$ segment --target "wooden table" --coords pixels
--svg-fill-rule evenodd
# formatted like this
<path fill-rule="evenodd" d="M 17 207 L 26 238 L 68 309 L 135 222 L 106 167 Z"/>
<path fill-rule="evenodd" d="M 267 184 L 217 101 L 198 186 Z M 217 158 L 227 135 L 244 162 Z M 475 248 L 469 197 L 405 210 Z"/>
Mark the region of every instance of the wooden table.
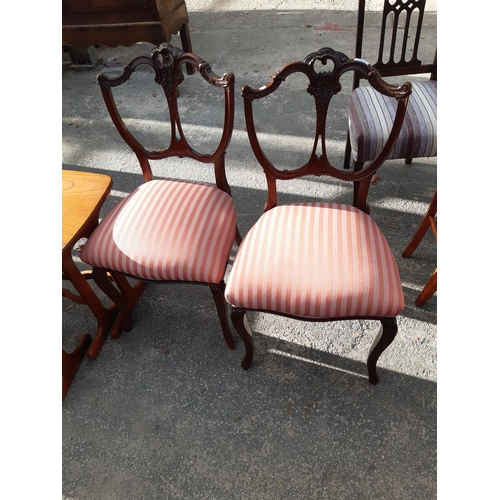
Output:
<path fill-rule="evenodd" d="M 93 312 L 97 320 L 97 330 L 93 338 L 88 334 L 84 334 L 73 352 L 68 354 L 63 348 L 62 355 L 62 373 L 63 401 L 86 352 L 89 359 L 96 359 L 109 332 L 117 316 L 118 308 L 113 304 L 107 309 L 99 300 L 87 281 L 91 274 L 80 272 L 72 258 L 72 250 L 79 239 L 88 237 L 97 226 L 100 209 L 111 191 L 112 179 L 107 175 L 77 171 L 62 170 L 62 264 L 63 278 L 70 281 L 78 293 L 76 294 L 67 289 L 63 289 L 63 295 L 78 304 L 86 304 Z"/>

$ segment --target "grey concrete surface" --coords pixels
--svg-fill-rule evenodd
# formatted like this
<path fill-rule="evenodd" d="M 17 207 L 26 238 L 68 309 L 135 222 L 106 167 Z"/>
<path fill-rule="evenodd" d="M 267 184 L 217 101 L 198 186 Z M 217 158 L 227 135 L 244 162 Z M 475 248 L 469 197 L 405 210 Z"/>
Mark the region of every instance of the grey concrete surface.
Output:
<path fill-rule="evenodd" d="M 416 159 L 410 167 L 399 161 L 389 161 L 378 171 L 379 179 L 370 190 L 371 213 L 395 251 L 407 304 L 399 319 L 399 335 L 378 362 L 381 382 L 376 386 L 369 385 L 364 364 L 378 326 L 375 322 L 309 323 L 263 314 L 248 314 L 256 340 L 253 368 L 245 372 L 239 366 L 245 350 L 235 331 L 236 349 L 231 351 L 225 346 L 209 289 L 192 285 L 148 285 L 134 313 L 134 328 L 116 340 L 108 339 L 96 361 L 84 360 L 62 406 L 62 495 L 65 500 L 100 499 L 408 499 L 427 500 L 436 497 L 437 449 L 437 294 L 421 309 L 413 302 L 436 266 L 436 245 L 429 233 L 411 259 L 402 259 L 401 253 L 412 236 L 436 188 L 436 159 Z M 291 10 L 277 8 L 238 10 L 199 3 L 189 16 L 193 50 L 203 57 L 217 74 L 234 71 L 238 88 L 245 83 L 260 87 L 286 62 L 302 58 L 324 46 L 354 54 L 355 12 L 310 7 L 306 1 Z M 151 47 L 148 43 L 126 48 L 98 48 L 99 65 L 91 71 L 76 71 L 63 62 L 62 85 L 62 167 L 110 174 L 114 180 L 113 191 L 102 209 L 103 216 L 142 180 L 136 158 L 120 138 L 108 117 L 95 77 L 102 71 L 113 72 Z M 261 214 L 265 195 L 265 179 L 251 152 L 244 128 L 242 102 L 237 92 L 235 128 L 226 163 L 241 230 L 244 235 Z M 303 122 L 288 114 L 290 102 L 300 98 L 292 81 L 288 98 L 262 111 L 269 155 L 275 158 L 287 151 L 286 162 L 300 162 L 302 147 L 311 138 Z M 123 102 L 136 117 L 129 122 L 138 135 L 146 134 L 151 145 L 161 144 L 164 127 L 160 122 L 164 105 L 145 71 L 138 71 L 124 91 Z M 213 97 L 200 93 L 194 77 L 188 76 L 181 91 L 181 108 L 188 118 L 186 129 L 203 147 L 216 140 L 218 129 Z M 283 187 L 281 202 L 303 199 L 350 202 L 351 188 L 327 179 L 314 178 Z M 70 351 L 81 334 L 92 333 L 96 323 L 89 310 L 62 299 L 62 346 Z M 347 123 L 346 106 L 349 86 L 349 81 L 333 107 L 328 145 L 331 162 L 342 163 Z M 186 161 L 154 165 L 156 175 L 211 181 L 211 172 Z M 436 42 L 436 15 L 429 15 L 426 24 L 421 58 L 432 58 Z M 377 27 L 374 13 L 367 37 L 373 37 Z M 171 42 L 181 46 L 176 35 Z"/>

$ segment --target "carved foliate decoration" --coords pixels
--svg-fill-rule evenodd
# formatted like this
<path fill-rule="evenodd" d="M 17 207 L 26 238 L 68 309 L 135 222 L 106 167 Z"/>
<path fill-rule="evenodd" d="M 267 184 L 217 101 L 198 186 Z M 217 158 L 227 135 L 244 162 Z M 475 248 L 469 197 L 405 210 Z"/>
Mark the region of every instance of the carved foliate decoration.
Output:
<path fill-rule="evenodd" d="M 310 84 L 307 89 L 307 92 L 315 97 L 319 110 L 325 110 L 332 96 L 339 92 L 341 90 L 341 86 L 338 82 L 334 85 L 334 76 L 332 72 L 321 72 L 316 74 L 316 80 L 314 84 Z"/>
<path fill-rule="evenodd" d="M 164 88 L 167 97 L 170 101 L 174 96 L 174 90 L 184 79 L 183 72 L 179 70 L 179 66 L 175 64 L 176 60 L 183 56 L 184 52 L 180 49 L 169 44 L 164 44 L 153 49 L 150 53 L 156 73 L 155 81 Z"/>
<path fill-rule="evenodd" d="M 122 74 L 115 78 L 109 78 L 103 74 L 99 74 L 97 78 L 100 86 L 105 88 L 109 88 L 116 87 L 121 85 L 128 80 L 133 72 L 133 69 L 128 65 L 126 65 L 123 70 Z"/>
<path fill-rule="evenodd" d="M 307 92 L 315 97 L 318 106 L 318 110 L 322 111 L 326 109 L 332 96 L 341 91 L 341 88 L 336 71 L 338 67 L 350 60 L 346 55 L 330 48 L 323 48 L 318 51 L 307 56 L 303 61 L 312 68 L 314 75 L 314 81 L 308 87 Z M 331 71 L 323 72 L 317 72 L 314 68 L 314 63 L 319 60 L 325 66 L 329 60 L 333 62 L 335 68 Z"/>
<path fill-rule="evenodd" d="M 404 83 L 398 87 L 390 86 L 380 78 L 380 76 L 377 70 L 375 69 L 368 74 L 367 79 L 373 88 L 375 88 L 379 92 L 385 95 L 396 98 L 401 98 L 405 96 L 411 88 L 411 83 L 409 82 Z"/>
<path fill-rule="evenodd" d="M 258 161 L 265 171 L 269 190 L 266 204 L 267 210 L 276 205 L 276 179 L 284 180 L 309 175 L 328 175 L 342 180 L 358 182 L 369 180 L 371 176 L 381 165 L 393 147 L 403 123 L 404 115 L 411 90 L 411 83 L 407 82 L 399 86 L 388 83 L 382 79 L 379 71 L 367 62 L 359 58 L 351 59 L 347 56 L 330 48 L 324 48 L 308 55 L 303 61 L 294 61 L 285 65 L 273 75 L 267 85 L 256 88 L 245 85 L 242 90 L 247 131 L 251 146 Z M 348 73 L 353 73 L 368 81 L 381 94 L 398 99 L 396 115 L 387 146 L 381 155 L 361 171 L 352 172 L 332 167 L 328 159 L 326 141 L 328 106 L 332 97 L 341 91 L 340 77 Z M 284 170 L 276 167 L 266 155 L 261 145 L 254 120 L 253 102 L 272 94 L 291 74 L 300 73 L 308 78 L 307 92 L 314 97 L 316 116 L 316 122 L 313 146 L 309 160 L 301 167 L 291 170 Z M 334 68 L 330 71 L 316 71 L 314 65 L 319 61 L 324 65 L 332 61 Z M 358 197 L 357 202 L 362 199 Z"/>
<path fill-rule="evenodd" d="M 304 62 L 310 66 L 313 67 L 315 61 L 319 60 L 325 66 L 330 59 L 333 63 L 335 68 L 337 68 L 342 64 L 348 61 L 350 59 L 343 53 L 335 50 L 328 47 L 324 47 L 314 53 L 310 54 L 304 58 Z"/>

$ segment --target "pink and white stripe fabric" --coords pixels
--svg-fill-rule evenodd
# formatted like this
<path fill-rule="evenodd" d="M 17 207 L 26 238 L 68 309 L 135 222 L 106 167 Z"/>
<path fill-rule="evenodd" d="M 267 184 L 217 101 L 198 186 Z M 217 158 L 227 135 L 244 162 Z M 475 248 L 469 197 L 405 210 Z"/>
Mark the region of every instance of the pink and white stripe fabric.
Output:
<path fill-rule="evenodd" d="M 236 214 L 232 198 L 226 193 L 211 185 L 170 180 L 152 180 L 140 186 L 113 209 L 90 236 L 81 253 L 81 259 L 91 266 L 112 270 L 147 280 L 168 281 L 188 281 L 218 284 L 223 278 L 235 235 L 236 225 Z"/>
<path fill-rule="evenodd" d="M 235 307 L 282 313 L 304 318 L 394 317 L 400 313 L 404 306 L 404 298 L 398 269 L 392 251 L 378 226 L 368 215 L 356 208 L 348 205 L 323 203 L 303 203 L 278 206 L 266 212 L 247 234 L 238 251 L 226 287 L 226 300 Z"/>

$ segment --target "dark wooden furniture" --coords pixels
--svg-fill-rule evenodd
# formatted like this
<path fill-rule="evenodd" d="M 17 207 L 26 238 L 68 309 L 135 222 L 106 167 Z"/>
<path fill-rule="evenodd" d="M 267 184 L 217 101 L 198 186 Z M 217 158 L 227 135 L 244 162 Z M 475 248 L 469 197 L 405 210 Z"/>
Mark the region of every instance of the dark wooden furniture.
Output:
<path fill-rule="evenodd" d="M 418 55 L 425 10 L 426 0 L 384 0 L 380 23 L 381 28 L 376 62 L 370 61 L 383 77 L 418 75 L 430 73 L 430 80 L 437 81 L 437 49 L 436 49 L 433 62 L 422 63 Z M 359 0 L 356 39 L 355 58 L 367 58 L 363 49 L 363 44 L 365 17 L 365 0 Z M 419 131 L 421 141 L 431 140 L 435 132 L 432 128 L 426 130 L 428 120 L 420 120 L 416 125 L 424 130 Z M 344 169 L 349 169 L 351 161 L 351 131 L 348 131 L 344 164 Z M 355 159 L 354 170 L 362 168 L 363 161 L 371 161 L 372 157 L 367 156 L 360 161 Z M 412 115 L 412 102 L 416 96 L 415 91 L 411 97 L 406 120 L 408 121 Z M 353 74 L 353 92 L 359 87 L 360 75 Z M 403 157 L 397 155 L 393 158 L 404 158 L 407 164 L 411 163 L 413 157 Z M 413 124 L 404 124 L 402 131 L 406 128 L 413 129 Z M 371 131 L 376 127 L 369 124 L 365 127 Z M 428 104 L 424 102 L 428 97 L 422 97 L 424 107 Z M 405 149 L 396 146 L 394 152 Z M 372 141 L 377 142 L 378 138 L 374 137 Z M 435 107 L 435 103 L 431 103 L 430 107 Z M 419 154 L 417 147 L 414 154 Z M 369 113 L 366 119 L 370 120 Z M 406 149 L 411 152 L 411 147 Z"/>
<path fill-rule="evenodd" d="M 384 4 L 380 23 L 381 27 L 377 59 L 373 66 L 377 68 L 382 77 L 413 75 L 430 73 L 433 80 L 437 80 L 437 61 L 421 63 L 418 54 L 426 4 L 426 0 L 384 0 Z M 365 6 L 366 0 L 359 0 L 355 54 L 355 58 L 362 58 L 364 54 L 363 49 L 363 43 L 365 12 Z M 354 89 L 359 85 L 359 76 L 354 74 Z"/>
<path fill-rule="evenodd" d="M 428 209 L 414 235 L 407 247 L 403 252 L 402 256 L 407 258 L 411 256 L 418 246 L 430 227 L 437 243 L 437 225 L 436 221 L 437 207 L 437 192 L 436 190 L 429 205 Z M 417 298 L 415 303 L 418 307 L 424 305 L 437 290 L 437 268 L 433 273 Z"/>
<path fill-rule="evenodd" d="M 167 283 L 194 283 L 208 286 L 211 290 L 227 345 L 233 350 L 234 341 L 230 330 L 224 293 L 224 274 L 233 243 L 242 241 L 236 226 L 236 214 L 225 172 L 225 153 L 231 138 L 234 119 L 234 74 L 227 73 L 220 77 L 215 74 L 207 63 L 198 56 L 169 45 L 164 44 L 153 49 L 150 54 L 138 57 L 125 66 L 123 73 L 115 78 L 99 75 L 98 80 L 107 109 L 117 130 L 138 158 L 144 181 L 137 189 L 123 199 L 103 220 L 89 238 L 81 253 L 81 260 L 93 267 L 92 274 L 97 284 L 119 307 L 123 317 L 123 329 L 128 332 L 132 326 L 132 314 L 135 303 L 123 298 L 128 292 L 120 289 L 120 282 L 128 277 L 144 282 Z M 128 81 L 139 66 L 152 68 L 151 81 L 159 85 L 167 100 L 170 119 L 170 137 L 165 138 L 169 144 L 161 151 L 151 151 L 145 148 L 128 128 L 120 113 L 124 106 L 116 106 L 113 90 Z M 178 88 L 184 80 L 182 68 L 190 63 L 199 73 L 201 85 L 214 87 L 221 98 L 221 106 L 224 111 L 224 121 L 220 142 L 211 153 L 199 153 L 189 142 L 184 133 L 178 109 Z M 150 160 L 189 158 L 203 164 L 213 164 L 216 185 L 169 179 L 153 179 Z M 183 116 L 189 125 L 200 115 L 199 93 L 185 91 L 182 96 L 183 104 L 188 105 L 188 100 L 193 99 L 192 112 Z M 149 77 L 148 71 L 140 71 L 141 76 Z M 110 281 L 109 274 L 113 278 L 117 287 Z"/>
<path fill-rule="evenodd" d="M 63 295 L 78 304 L 85 304 L 92 310 L 97 320 L 97 329 L 93 339 L 88 333 L 82 336 L 78 345 L 72 353 L 67 353 L 63 348 L 62 355 L 62 399 L 64 399 L 74 377 L 87 350 L 89 359 L 96 359 L 109 332 L 116 318 L 118 311 L 116 307 L 105 308 L 87 282 L 88 275 L 82 274 L 73 260 L 72 249 L 80 239 L 88 237 L 98 224 L 98 218 L 101 207 L 109 195 L 112 184 L 112 179 L 106 175 L 67 170 L 62 170 L 62 263 L 63 279 L 69 280 L 76 290 L 78 294 L 73 293 L 68 289 L 63 288 Z"/>
<path fill-rule="evenodd" d="M 96 45 L 105 45 L 110 47 L 129 46 L 139 42 L 148 42 L 157 45 L 166 42 L 170 42 L 172 35 L 179 32 L 184 51 L 191 52 L 192 50 L 188 24 L 189 20 L 185 0 L 62 0 L 62 45 L 67 49 L 75 63 L 93 63 L 88 47 Z"/>
<path fill-rule="evenodd" d="M 265 172 L 268 191 L 263 215 L 246 235 L 235 258 L 226 287 L 226 298 L 232 307 L 231 319 L 247 350 L 241 366 L 248 370 L 253 358 L 254 342 L 246 317 L 246 311 L 255 310 L 310 321 L 331 321 L 353 319 L 375 319 L 381 322 L 381 329 L 371 348 L 367 362 L 369 381 L 375 385 L 379 380 L 376 371 L 377 359 L 393 340 L 397 332 L 397 316 L 404 307 L 404 297 L 395 260 L 389 245 L 374 221 L 368 216 L 367 195 L 372 177 L 391 151 L 403 122 L 411 88 L 409 83 L 399 86 L 389 85 L 381 79 L 376 69 L 364 62 L 350 59 L 345 55 L 328 48 L 324 48 L 300 61 L 289 63 L 273 75 L 269 83 L 257 89 L 246 86 L 242 88 L 246 126 L 253 152 Z M 340 77 L 350 71 L 357 71 L 374 88 L 397 101 L 397 114 L 389 139 L 376 159 L 359 172 L 349 172 L 330 164 L 326 147 L 327 116 L 330 100 L 341 90 Z M 304 93 L 314 97 L 312 116 L 317 118 L 313 146 L 309 159 L 303 166 L 292 170 L 280 170 L 269 159 L 259 139 L 263 124 L 254 122 L 253 102 L 259 100 L 265 108 L 265 98 L 276 92 L 286 79 L 293 80 L 295 96 L 300 82 Z M 360 186 L 353 206 L 333 203 L 298 203 L 278 205 L 276 182 L 311 176 L 329 176 L 345 181 L 358 182 Z M 320 63 L 335 67 L 330 71 L 319 72 Z M 303 114 L 296 112 L 297 120 Z M 302 113 L 309 118 L 312 113 Z M 289 100 L 290 105 L 298 97 Z"/>

